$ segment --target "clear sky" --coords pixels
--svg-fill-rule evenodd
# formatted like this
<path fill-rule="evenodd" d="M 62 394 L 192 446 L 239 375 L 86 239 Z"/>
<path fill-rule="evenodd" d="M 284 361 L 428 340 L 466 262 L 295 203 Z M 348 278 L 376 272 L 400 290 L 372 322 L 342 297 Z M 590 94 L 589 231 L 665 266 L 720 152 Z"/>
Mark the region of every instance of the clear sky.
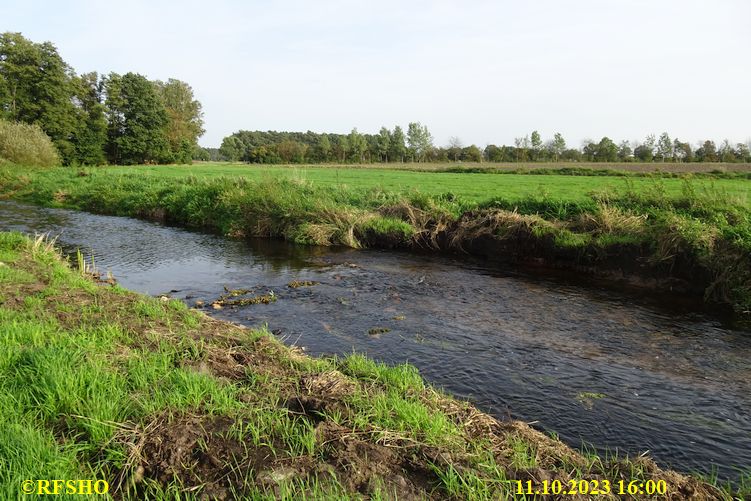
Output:
<path fill-rule="evenodd" d="M 545 140 L 560 130 L 570 145 L 579 146 L 584 138 L 641 139 L 647 134 L 667 131 L 674 137 L 693 142 L 705 138 L 747 142 L 751 137 L 751 0 L 695 0 L 377 1 L 172 1 L 4 0 L 0 5 L 0 31 L 19 31 L 36 42 L 51 40 L 77 72 L 138 72 L 152 79 L 178 78 L 189 83 L 204 107 L 206 133 L 199 143 L 217 147 L 223 137 L 239 129 L 345 132 L 356 126 L 363 133 L 419 120 L 430 128 L 439 146 L 455 135 L 465 144 L 513 144 L 514 138 L 538 129 Z"/>

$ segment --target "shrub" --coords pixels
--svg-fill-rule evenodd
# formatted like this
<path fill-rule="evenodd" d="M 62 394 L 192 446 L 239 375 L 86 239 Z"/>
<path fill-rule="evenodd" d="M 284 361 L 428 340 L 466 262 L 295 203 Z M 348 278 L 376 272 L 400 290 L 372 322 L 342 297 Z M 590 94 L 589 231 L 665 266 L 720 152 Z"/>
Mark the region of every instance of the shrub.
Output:
<path fill-rule="evenodd" d="M 48 167 L 60 164 L 60 159 L 57 151 L 51 140 L 39 126 L 0 120 L 0 159 L 21 165 L 32 166 Z"/>

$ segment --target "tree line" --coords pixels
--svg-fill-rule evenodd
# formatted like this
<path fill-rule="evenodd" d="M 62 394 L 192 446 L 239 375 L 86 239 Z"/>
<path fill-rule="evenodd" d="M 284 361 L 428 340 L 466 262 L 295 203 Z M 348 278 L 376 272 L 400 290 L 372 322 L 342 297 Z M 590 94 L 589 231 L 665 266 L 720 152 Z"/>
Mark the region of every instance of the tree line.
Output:
<path fill-rule="evenodd" d="M 356 163 L 420 161 L 429 160 L 434 149 L 432 136 L 426 127 L 418 122 L 409 123 L 406 134 L 399 125 L 392 130 L 382 127 L 378 134 L 362 134 L 354 127 L 349 134 L 319 133 L 312 132 L 238 131 L 224 138 L 218 152 L 222 159 L 255 163 L 351 162 Z"/>
<path fill-rule="evenodd" d="M 672 139 L 666 131 L 658 136 L 650 134 L 642 141 L 621 141 L 617 143 L 606 136 L 598 141 L 585 140 L 580 148 L 569 147 L 561 133 L 557 133 L 545 142 L 538 131 L 515 139 L 514 145 L 488 145 L 482 149 L 476 145 L 464 146 L 459 138 L 452 137 L 446 146 L 436 147 L 433 143 L 433 138 L 427 127 L 418 122 L 408 124 L 406 135 L 400 125 L 390 129 L 382 127 L 378 134 L 362 134 L 355 128 L 348 134 L 303 132 L 251 131 L 240 130 L 224 138 L 219 149 L 204 149 L 200 154 L 203 160 L 223 160 L 270 164 L 291 163 L 335 163 L 414 162 L 484 162 L 698 162 L 751 162 L 751 155 L 748 144 L 740 143 L 733 145 L 727 139 L 718 145 L 712 140 L 704 140 L 693 146 L 688 142 Z"/>
<path fill-rule="evenodd" d="M 25 38 L 19 33 L 0 33 L 0 119 L 39 126 L 53 141 L 63 164 L 70 165 L 131 164 L 152 163 L 189 163 L 196 154 L 197 140 L 204 132 L 201 105 L 194 97 L 192 88 L 186 83 L 176 79 L 150 81 L 144 76 L 133 72 L 103 75 L 93 72 L 78 75 L 62 58 L 51 42 L 36 43 Z"/>

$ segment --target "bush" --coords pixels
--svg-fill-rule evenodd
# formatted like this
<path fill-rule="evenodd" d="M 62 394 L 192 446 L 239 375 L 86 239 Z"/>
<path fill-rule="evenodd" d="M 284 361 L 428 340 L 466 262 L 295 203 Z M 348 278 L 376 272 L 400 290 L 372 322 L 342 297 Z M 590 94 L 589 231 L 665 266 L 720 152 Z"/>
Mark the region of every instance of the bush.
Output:
<path fill-rule="evenodd" d="M 39 126 L 0 120 L 0 159 L 25 166 L 32 166 L 49 167 L 60 164 L 60 159 L 57 151 L 51 140 Z"/>

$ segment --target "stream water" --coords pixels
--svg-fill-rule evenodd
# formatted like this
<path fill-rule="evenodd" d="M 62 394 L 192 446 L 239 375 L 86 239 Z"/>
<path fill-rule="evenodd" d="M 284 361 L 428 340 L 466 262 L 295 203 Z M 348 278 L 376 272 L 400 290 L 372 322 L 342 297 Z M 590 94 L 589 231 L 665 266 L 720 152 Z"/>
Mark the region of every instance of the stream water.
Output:
<path fill-rule="evenodd" d="M 578 448 L 584 442 L 600 451 L 640 453 L 648 450 L 659 464 L 686 472 L 717 472 L 721 479 L 736 479 L 740 470 L 751 471 L 751 333 L 728 326 L 695 308 L 675 307 L 670 297 L 651 297 L 589 285 L 566 285 L 559 279 L 527 275 L 464 259 L 391 252 L 301 247 L 270 240 L 237 241 L 131 219 L 0 202 L 0 229 L 33 233 L 50 232 L 64 249 L 93 253 L 99 271 L 110 270 L 124 287 L 151 295 L 167 293 L 192 305 L 198 300 L 212 302 L 228 288 L 276 293 L 277 302 L 206 312 L 217 317 L 250 326 L 264 324 L 287 343 L 305 347 L 312 355 L 360 352 L 391 364 L 405 362 L 416 365 L 427 380 L 499 417 L 522 419 L 545 431 L 554 431 L 566 442 Z M 293 289 L 285 285 L 292 280 L 314 280 L 318 285 Z M 373 328 L 391 329 L 376 335 L 368 333 Z"/>

